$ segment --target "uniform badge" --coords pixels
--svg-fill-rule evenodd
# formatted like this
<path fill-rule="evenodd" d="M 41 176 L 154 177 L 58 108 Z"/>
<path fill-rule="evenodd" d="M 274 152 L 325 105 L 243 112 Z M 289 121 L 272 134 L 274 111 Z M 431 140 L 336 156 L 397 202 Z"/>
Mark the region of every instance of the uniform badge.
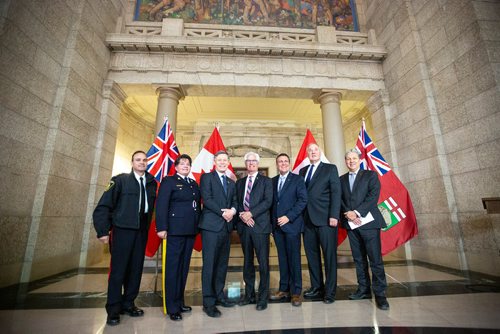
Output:
<path fill-rule="evenodd" d="M 115 183 L 112 179 L 107 186 L 105 190 L 106 191 L 110 190 L 115 184 Z"/>

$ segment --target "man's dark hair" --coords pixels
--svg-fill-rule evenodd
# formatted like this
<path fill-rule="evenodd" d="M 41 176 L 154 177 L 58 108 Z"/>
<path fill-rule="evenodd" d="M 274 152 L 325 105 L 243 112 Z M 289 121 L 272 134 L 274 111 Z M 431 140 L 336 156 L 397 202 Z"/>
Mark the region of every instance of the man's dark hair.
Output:
<path fill-rule="evenodd" d="M 134 156 L 137 154 L 141 153 L 145 155 L 147 154 L 143 151 L 141 150 L 137 150 L 139 151 L 135 151 L 132 155 L 131 160 L 132 161 L 134 160 Z"/>
<path fill-rule="evenodd" d="M 277 162 L 278 158 L 279 158 L 283 156 L 287 157 L 289 162 L 290 162 L 290 156 L 289 158 L 288 154 L 284 153 L 281 153 L 277 155 L 276 160 Z"/>
<path fill-rule="evenodd" d="M 229 153 L 228 155 L 227 151 L 223 150 L 221 150 L 217 151 L 214 155 L 214 159 L 219 155 L 225 154 L 229 159 Z"/>
<path fill-rule="evenodd" d="M 188 160 L 190 165 L 192 164 L 192 160 L 190 156 L 186 154 L 182 154 L 178 156 L 175 161 L 174 164 L 176 167 L 179 164 L 182 159 L 184 159 Z"/>

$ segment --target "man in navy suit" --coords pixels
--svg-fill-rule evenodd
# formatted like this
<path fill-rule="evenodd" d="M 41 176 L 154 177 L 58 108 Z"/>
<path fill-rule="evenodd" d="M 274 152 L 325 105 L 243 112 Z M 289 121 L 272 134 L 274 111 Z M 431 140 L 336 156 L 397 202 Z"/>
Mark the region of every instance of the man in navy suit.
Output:
<path fill-rule="evenodd" d="M 386 226 L 385 221 L 377 206 L 380 190 L 380 183 L 375 171 L 360 170 L 360 154 L 355 148 L 346 153 L 345 160 L 349 172 L 341 176 L 342 197 L 341 206 L 342 216 L 341 220 L 343 225 L 347 230 L 350 245 L 356 268 L 358 287 L 356 292 L 349 295 L 349 299 L 353 300 L 366 299 L 371 299 L 371 287 L 374 293 L 377 307 L 383 310 L 390 309 L 385 294 L 387 286 L 381 251 L 381 241 L 380 237 L 381 229 Z M 370 278 L 368 270 L 368 258 L 372 273 L 372 284 L 370 284 Z"/>
<path fill-rule="evenodd" d="M 184 304 L 184 294 L 195 237 L 198 232 L 198 223 L 200 215 L 200 191 L 196 182 L 188 177 L 191 169 L 191 156 L 182 153 L 174 162 L 176 174 L 164 178 L 160 185 L 157 201 L 156 218 L 156 226 L 158 238 L 167 239 L 166 262 L 164 270 L 165 276 L 165 295 L 167 312 L 171 320 L 177 321 L 182 319 L 181 312 L 190 312 L 192 308 Z"/>
<path fill-rule="evenodd" d="M 272 204 L 273 196 L 272 183 L 271 179 L 258 173 L 258 166 L 260 158 L 258 154 L 254 152 L 248 152 L 244 157 L 247 170 L 247 177 L 238 180 L 236 184 L 238 209 L 240 220 L 237 225 L 237 228 L 240 238 L 244 256 L 244 261 L 243 276 L 245 284 L 245 296 L 240 302 L 241 306 L 257 302 L 256 309 L 260 311 L 266 309 L 269 296 L 269 238 L 271 231 L 271 224 L 270 211 Z M 258 302 L 256 299 L 255 284 L 254 250 L 258 260 L 260 280 L 259 287 Z"/>
<path fill-rule="evenodd" d="M 318 145 L 314 143 L 307 146 L 307 152 L 311 164 L 301 169 L 299 174 L 304 177 L 308 194 L 308 203 L 304 215 L 305 226 L 304 231 L 304 243 L 311 283 L 311 288 L 304 292 L 304 297 L 310 299 L 323 297 L 323 303 L 330 304 L 335 301 L 337 282 L 337 244 L 338 232 L 337 228 L 340 211 L 341 191 L 337 168 L 336 165 L 320 162 L 321 152 Z M 323 282 L 323 273 L 321 263 L 321 253 L 323 253 L 325 270 L 325 282 Z"/>
<path fill-rule="evenodd" d="M 303 178 L 290 172 L 290 159 L 287 154 L 281 153 L 276 157 L 276 162 L 279 174 L 272 179 L 274 195 L 273 199 L 272 216 L 273 236 L 276 244 L 278 255 L 280 274 L 279 290 L 269 298 L 272 300 L 286 300 L 291 294 L 291 304 L 294 306 L 301 306 L 302 279 L 301 264 L 301 233 L 303 232 L 304 224 L 302 215 L 307 203 L 307 192 Z"/>
<path fill-rule="evenodd" d="M 200 186 L 203 203 L 203 208 L 201 220 L 199 227 L 201 229 L 203 246 L 202 256 L 203 260 L 202 275 L 203 311 L 210 317 L 220 317 L 221 313 L 216 306 L 231 307 L 235 305 L 225 298 L 224 289 L 228 265 L 230 249 L 230 234 L 233 229 L 233 218 L 237 211 L 235 182 L 227 177 L 226 172 L 229 165 L 229 157 L 226 151 L 217 151 L 214 156 L 215 170 L 210 173 L 202 174 Z"/>

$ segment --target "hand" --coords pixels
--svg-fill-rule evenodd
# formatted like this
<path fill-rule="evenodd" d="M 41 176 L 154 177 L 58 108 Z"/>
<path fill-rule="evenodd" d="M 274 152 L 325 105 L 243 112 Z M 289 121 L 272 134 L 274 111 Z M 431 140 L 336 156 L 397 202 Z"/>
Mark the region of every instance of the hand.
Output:
<path fill-rule="evenodd" d="M 160 239 L 166 239 L 167 235 L 167 231 L 159 231 L 158 230 L 157 235 Z"/>
<path fill-rule="evenodd" d="M 332 227 L 336 227 L 338 224 L 338 220 L 335 218 L 329 218 L 329 225 Z"/>
<path fill-rule="evenodd" d="M 281 227 L 282 226 L 288 223 L 289 221 L 288 217 L 286 216 L 282 216 L 277 219 L 278 225 L 279 226 Z"/>
<path fill-rule="evenodd" d="M 100 241 L 105 244 L 108 244 L 109 242 L 109 235 L 105 236 L 103 236 L 99 238 L 99 242 Z"/>
<path fill-rule="evenodd" d="M 221 209 L 222 213 L 222 217 L 224 218 L 226 222 L 230 222 L 233 218 L 234 214 L 234 211 L 231 209 Z"/>
<path fill-rule="evenodd" d="M 353 221 L 357 218 L 358 218 L 357 214 L 353 211 L 349 211 L 344 214 L 347 219 L 351 221 Z"/>
<path fill-rule="evenodd" d="M 245 222 L 246 225 L 250 227 L 254 227 L 255 223 L 253 219 L 254 218 L 251 218 L 246 221 Z"/>
<path fill-rule="evenodd" d="M 245 212 L 240 212 L 240 215 L 239 215 L 242 221 L 243 220 L 246 224 L 247 220 L 248 220 L 252 218 L 252 215 L 250 211 L 243 211 Z"/>
<path fill-rule="evenodd" d="M 361 223 L 362 223 L 360 218 L 359 217 L 351 221 L 356 225 L 361 225 Z"/>

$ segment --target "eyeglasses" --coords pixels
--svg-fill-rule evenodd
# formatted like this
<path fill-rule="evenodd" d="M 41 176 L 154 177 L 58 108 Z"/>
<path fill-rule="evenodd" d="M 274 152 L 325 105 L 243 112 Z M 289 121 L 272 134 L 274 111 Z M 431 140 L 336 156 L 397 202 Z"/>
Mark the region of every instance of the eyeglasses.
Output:
<path fill-rule="evenodd" d="M 247 163 L 258 163 L 258 160 L 246 160 Z"/>

